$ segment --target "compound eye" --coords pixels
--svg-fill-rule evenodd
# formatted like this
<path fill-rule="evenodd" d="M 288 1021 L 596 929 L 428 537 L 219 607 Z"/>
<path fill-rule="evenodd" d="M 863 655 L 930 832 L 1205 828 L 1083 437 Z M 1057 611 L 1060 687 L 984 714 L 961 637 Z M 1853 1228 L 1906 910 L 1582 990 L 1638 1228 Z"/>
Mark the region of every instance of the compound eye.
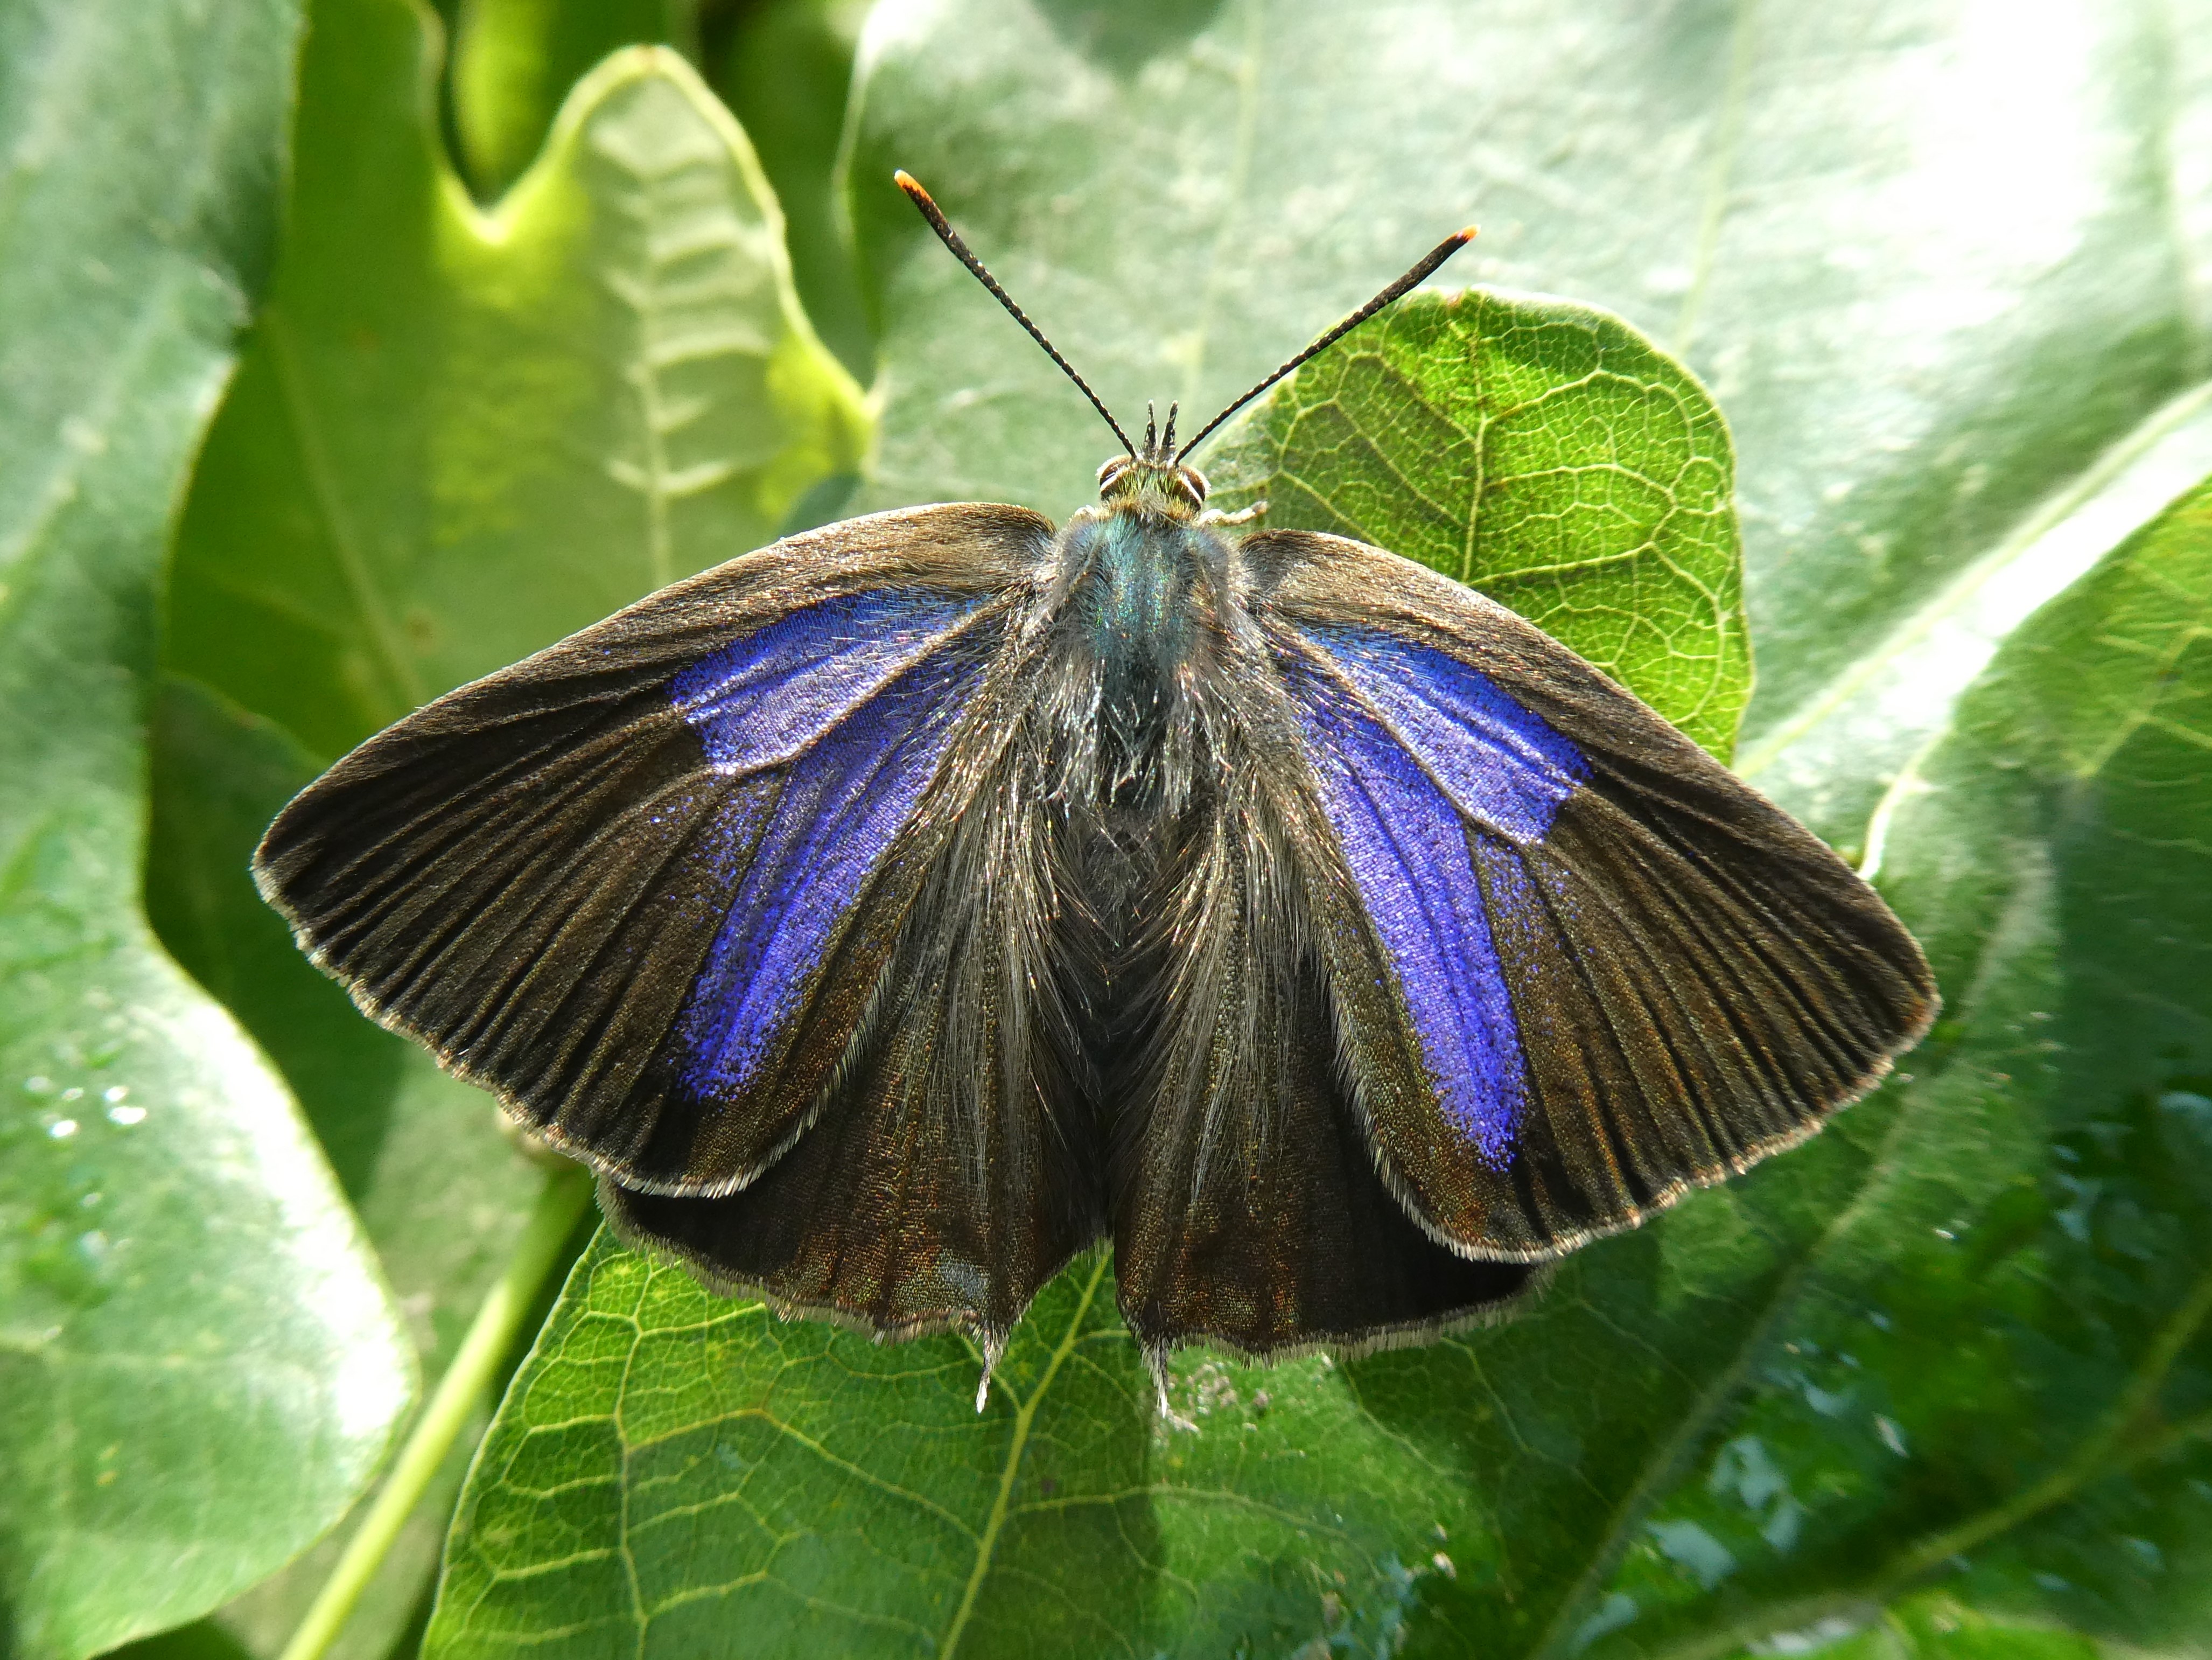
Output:
<path fill-rule="evenodd" d="M 1182 466 L 1176 469 L 1173 476 L 1178 488 L 1194 508 L 1202 508 L 1209 491 L 1209 484 L 1205 476 L 1195 468 Z"/>
<path fill-rule="evenodd" d="M 1101 465 L 1097 473 L 1098 487 L 1103 494 L 1126 474 L 1133 463 L 1133 457 L 1124 455 L 1110 459 Z"/>

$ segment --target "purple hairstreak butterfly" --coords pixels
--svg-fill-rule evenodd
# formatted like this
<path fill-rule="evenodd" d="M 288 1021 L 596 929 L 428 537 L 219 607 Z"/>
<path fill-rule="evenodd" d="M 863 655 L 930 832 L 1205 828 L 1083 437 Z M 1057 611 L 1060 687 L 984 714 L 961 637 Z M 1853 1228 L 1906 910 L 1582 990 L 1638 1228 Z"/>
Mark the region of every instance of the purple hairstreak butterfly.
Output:
<path fill-rule="evenodd" d="M 256 854 L 257 879 L 310 955 L 379 1020 L 421 1041 L 536 1133 L 596 1170 L 606 1217 L 631 1242 L 682 1260 L 708 1285 L 896 1338 L 958 1329 L 993 1361 L 1037 1290 L 1078 1252 L 1110 1240 L 1122 1316 L 1152 1360 L 1192 1340 L 1255 1356 L 1422 1340 L 1507 1304 L 1552 1261 L 1808 1136 L 1928 1029 L 1937 1000 L 1923 953 L 1878 896 L 1827 848 L 1589 663 L 1482 595 L 1378 547 L 1212 512 L 1191 453 L 1235 410 L 1436 271 L 1473 233 L 1457 234 L 1178 447 L 1174 410 L 1137 444 L 904 173 L 897 179 L 941 238 L 1088 397 L 1121 444 L 1099 473 L 1100 500 L 1058 526 L 1026 508 L 972 502 L 878 513 L 790 537 L 659 592 L 522 662 L 438 699 L 356 749 L 284 809 Z"/>

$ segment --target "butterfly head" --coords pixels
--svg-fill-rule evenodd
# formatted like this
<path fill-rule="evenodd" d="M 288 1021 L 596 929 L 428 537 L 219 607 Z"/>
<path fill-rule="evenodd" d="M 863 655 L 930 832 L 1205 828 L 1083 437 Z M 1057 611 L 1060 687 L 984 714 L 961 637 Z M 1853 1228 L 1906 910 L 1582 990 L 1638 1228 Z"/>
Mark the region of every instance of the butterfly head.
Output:
<path fill-rule="evenodd" d="M 1170 404 L 1164 428 L 1160 427 L 1150 404 L 1143 447 L 1109 459 L 1098 471 L 1100 498 L 1109 508 L 1128 508 L 1178 519 L 1192 518 L 1204 508 L 1209 487 L 1204 473 L 1177 460 L 1176 444 L 1176 405 Z"/>

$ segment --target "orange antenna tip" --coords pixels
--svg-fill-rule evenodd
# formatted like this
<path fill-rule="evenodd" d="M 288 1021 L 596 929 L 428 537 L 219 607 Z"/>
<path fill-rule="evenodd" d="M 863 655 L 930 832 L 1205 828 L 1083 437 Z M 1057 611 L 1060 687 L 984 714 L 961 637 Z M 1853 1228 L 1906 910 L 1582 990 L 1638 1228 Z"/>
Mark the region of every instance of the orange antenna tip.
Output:
<path fill-rule="evenodd" d="M 894 174 L 894 181 L 901 190 L 919 202 L 928 202 L 932 200 L 927 192 L 920 183 L 902 169 L 896 169 Z"/>
<path fill-rule="evenodd" d="M 1462 245 L 1474 239 L 1479 234 L 1479 227 L 1471 225 L 1462 229 L 1457 234 L 1456 240 Z"/>

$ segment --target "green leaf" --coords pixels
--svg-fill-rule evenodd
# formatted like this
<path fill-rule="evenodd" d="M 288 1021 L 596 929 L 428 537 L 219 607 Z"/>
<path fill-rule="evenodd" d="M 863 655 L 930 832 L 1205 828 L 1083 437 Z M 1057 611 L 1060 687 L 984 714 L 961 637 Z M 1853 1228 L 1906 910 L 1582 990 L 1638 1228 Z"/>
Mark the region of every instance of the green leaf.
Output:
<path fill-rule="evenodd" d="M 1887 888 L 1925 945 L 1952 1002 L 1913 1075 L 1853 1113 L 1799 1163 L 1819 1224 L 1728 1346 L 1727 1395 L 1701 1402 L 1655 1450 L 1549 1632 L 1594 1653 L 1721 1653 L 1753 1639 L 1847 1627 L 1928 1579 L 1970 1608 L 2142 1648 L 2191 1645 L 2211 1617 L 2212 1487 L 2212 481 L 2207 481 L 2023 625 L 1959 706 L 1952 731 L 1900 786 L 1880 844 Z M 1436 1598 L 1440 1632 L 1476 1645 L 1501 1633 L 1494 1608 Z"/>
<path fill-rule="evenodd" d="M 439 1373 L 521 1227 L 541 1179 L 511 1148 L 490 1098 L 448 1078 L 420 1048 L 377 1029 L 300 955 L 246 879 L 246 860 L 269 818 L 332 756 L 422 698 L 553 639 L 666 579 L 769 540 L 798 496 L 854 459 L 864 435 L 857 392 L 806 331 L 781 259 L 775 211 L 740 134 L 670 53 L 621 54 L 580 88 L 539 164 L 492 216 L 472 209 L 437 155 L 428 31 L 404 3 L 321 4 L 306 53 L 288 235 L 270 307 L 202 459 L 181 537 L 167 655 L 196 677 L 170 679 L 156 735 L 156 818 L 149 897 L 167 943 L 265 1044 L 300 1095 L 386 1265 L 427 1372 Z M 467 1455 L 465 1448 L 421 1507 L 337 1651 L 374 1655 L 416 1614 Z M 278 1651 L 343 1545 L 344 1530 L 218 1617 L 255 1654 Z"/>
<path fill-rule="evenodd" d="M 1809 1647 L 1803 1651 L 1826 1660 L 2099 1660 L 2105 1651 L 2076 1633 L 1993 1619 L 1944 1592 L 1929 1592 L 1884 1611 L 1879 1622 L 1833 1643 Z"/>
<path fill-rule="evenodd" d="M 844 123 L 856 40 L 866 7 L 866 0 L 764 0 L 746 6 L 736 21 L 718 70 L 709 77 L 752 139 L 783 208 L 795 283 L 813 323 L 826 344 L 857 376 L 873 374 L 873 335 L 833 186 L 835 161 Z"/>
<path fill-rule="evenodd" d="M 1208 462 L 1216 500 L 1225 509 L 1267 502 L 1266 525 L 1326 531 L 1391 549 L 1474 586 L 1533 621 L 1631 687 L 1679 727 L 1725 759 L 1750 688 L 1750 654 L 1742 611 L 1729 440 L 1718 412 L 1687 374 L 1615 317 L 1571 303 L 1474 294 L 1410 296 L 1285 380 L 1223 439 Z"/>
<path fill-rule="evenodd" d="M 1971 723 L 1952 739 L 1957 801 L 1993 803 L 1967 840 L 1918 820 L 1901 792 L 1883 822 L 1897 895 L 1939 963 L 1952 1017 L 1905 1075 L 1808 1146 L 1572 1259 L 1522 1318 L 1424 1349 L 1261 1370 L 1185 1355 L 1173 1385 L 1188 1432 L 1153 1420 L 1094 1261 L 1054 1285 L 1024 1327 L 981 1422 L 965 1412 L 975 1359 L 950 1339 L 888 1349 L 707 1297 L 678 1273 L 597 1245 L 503 1406 L 458 1517 L 428 1653 L 993 1652 L 1728 1653 L 1756 1639 L 1805 1646 L 1965 1563 L 1990 1608 L 2140 1639 L 2190 1628 L 2206 1541 L 2201 1360 L 2207 1192 L 2191 1138 L 2212 988 L 2196 958 L 2087 941 L 2171 918 L 2179 938 L 2212 934 L 2195 895 L 2130 891 L 2130 862 L 2086 852 L 2067 905 L 1996 892 L 2033 824 L 2001 806 L 2034 765 L 1971 750 Z M 2044 546 L 2185 465 L 2202 370 L 2184 224 L 2139 91 L 2169 45 L 2135 14 L 2084 8 L 2049 40 L 1940 14 L 1748 13 L 1733 33 L 1698 13 L 1631 24 L 1572 5 L 1513 21 L 1444 6 L 1119 8 L 956 3 L 878 10 L 866 36 L 849 179 L 884 322 L 884 442 L 868 502 L 1000 496 L 1065 514 L 1108 446 L 1078 397 L 877 180 L 901 163 L 928 182 L 1003 281 L 1115 404 L 1176 396 L 1202 417 L 1474 211 L 1492 263 L 1462 272 L 1610 303 L 1690 350 L 1735 424 L 1764 684 L 1749 741 L 1825 699 L 1959 591 L 1988 595 L 1975 666 L 2087 561 Z M 1418 537 L 1425 514 L 1376 481 L 1425 476 L 1430 367 L 1382 385 L 1373 336 L 1332 396 L 1286 392 L 1245 431 L 1272 478 L 1304 413 L 1334 411 L 1386 459 L 1375 467 L 1320 434 L 1286 474 L 1324 476 L 1311 512 Z M 1821 825 L 1852 841 L 1899 769 L 1953 723 L 1955 676 L 1825 771 Z M 2189 841 L 2159 815 L 2205 811 L 2178 772 L 2166 794 L 2107 801 L 2105 840 Z M 2079 613 L 2054 696 L 2084 693 L 2140 645 Z M 2052 1036 L 2103 1018 L 2110 1043 L 2060 1091 L 2049 1073 Z M 2166 1566 L 2141 1619 L 2123 1596 L 2144 1545 Z M 2105 605 L 2094 579 L 2044 615 Z"/>
<path fill-rule="evenodd" d="M 271 818 L 324 767 L 271 722 L 246 714 L 198 684 L 171 677 L 162 686 L 155 715 L 154 809 L 147 877 L 148 912 L 163 943 L 189 972 L 240 1018 L 292 1085 L 381 1262 L 425 1377 L 439 1377 L 526 1221 L 544 1178 L 515 1146 L 492 1099 L 441 1071 L 428 1051 L 362 1018 L 343 990 L 307 962 L 281 918 L 261 901 L 249 874 L 251 854 Z M 445 1527 L 468 1458 L 464 1447 L 422 1506 L 346 1633 L 340 1656 L 382 1656 L 432 1580 Z M 216 1616 L 252 1653 L 279 1653 L 351 1533 L 351 1517 L 319 1546 Z"/>
<path fill-rule="evenodd" d="M 856 465 L 867 431 L 858 390 L 813 336 L 792 290 L 778 210 L 743 135 L 680 57 L 657 47 L 617 52 L 575 88 L 537 162 L 490 215 L 474 209 L 437 156 L 428 41 L 419 14 L 398 0 L 336 0 L 319 9 L 304 73 L 294 216 L 270 306 L 199 467 L 176 555 L 167 662 L 334 756 L 434 694 L 505 665 L 672 580 L 767 542 L 814 486 Z"/>
<path fill-rule="evenodd" d="M 1345 1634 L 1386 1643 L 1437 1543 L 1431 1526 L 1467 1514 L 1464 1481 L 1414 1458 L 1324 1358 L 1264 1371 L 1193 1357 L 1179 1365 L 1176 1402 L 1199 1432 L 1170 1427 L 1154 1414 L 1150 1379 L 1112 1308 L 1113 1281 L 1103 1254 L 1085 1259 L 1050 1286 L 1014 1336 L 981 1416 L 973 1405 L 977 1356 L 953 1338 L 885 1347 L 816 1323 L 781 1323 L 760 1305 L 714 1298 L 679 1271 L 621 1250 L 605 1233 L 581 1262 L 486 1441 L 457 1519 L 427 1654 L 496 1655 L 560 1641 L 569 1653 L 717 1653 L 739 1631 L 744 1653 L 1146 1652 L 1166 1633 L 1179 1651 L 1211 1655 L 1271 1638 L 1285 1651 L 1321 1626 L 1324 1601 L 1334 1602 Z"/>
<path fill-rule="evenodd" d="M 884 435 L 870 506 L 963 497 L 1025 502 L 1059 518 L 1091 495 L 1091 471 L 1115 443 L 1051 366 L 938 246 L 888 180 L 894 166 L 920 177 L 1017 299 L 1125 417 L 1152 398 L 1207 416 L 1456 227 L 1477 220 L 1483 234 L 1438 279 L 1565 295 L 1620 313 L 1690 366 L 1725 410 L 1737 444 L 1748 609 L 1760 663 L 1743 753 L 1774 768 L 1764 739 L 1800 721 L 2044 509 L 2092 480 L 2111 450 L 2141 443 L 2212 368 L 2212 175 L 2178 161 L 2212 103 L 2207 0 L 2162 9 L 2070 0 L 2021 30 L 1988 13 L 1934 3 L 1625 12 L 1580 0 L 1511 14 L 1431 0 L 1356 9 L 1305 0 L 1108 5 L 1097 0 L 954 0 L 878 9 L 863 40 L 847 181 L 866 274 L 884 319 Z M 1752 773 L 1833 841 L 1854 845 L 1881 789 L 1941 721 L 1959 680 L 1914 702 L 1919 721 L 1893 739 L 1861 728 L 1812 777 Z M 2081 564 L 2050 572 L 2027 606 L 2060 588 Z"/>
<path fill-rule="evenodd" d="M 1975 1091 L 1972 1115 L 1951 1106 L 1944 1134 L 1979 1153 L 2017 1145 L 2016 1164 L 1991 1160 L 1959 1189 L 1989 1195 L 1969 1230 L 1944 1217 L 1887 1266 L 1885 1286 L 1926 1311 L 1897 1370 L 1928 1419 L 1935 1478 L 1990 1501 L 1990 1512 L 1895 1551 L 1893 1562 L 1954 1563 L 1959 1592 L 2013 1615 L 2039 1613 L 2133 1647 L 2187 1645 L 2212 1619 L 2212 480 L 2207 478 L 2020 629 L 1960 707 L 1953 733 L 1900 782 L 1881 852 L 1889 882 L 1907 916 L 1942 919 L 1920 930 L 1964 992 L 1966 1031 L 1926 1087 L 1940 1097 Z M 1984 1332 L 1968 1373 L 1954 1355 L 1970 1319 Z"/>
<path fill-rule="evenodd" d="M 2162 406 L 2023 519 L 1990 550 L 1922 605 L 1897 617 L 1885 635 L 1817 693 L 1747 745 L 1735 763 L 1745 777 L 1857 850 L 1879 786 L 1944 733 L 1957 695 L 1982 671 L 2014 628 L 2040 605 L 2087 570 L 2115 542 L 2212 468 L 2212 383 L 2203 383 Z"/>
<path fill-rule="evenodd" d="M 618 46 L 664 42 L 697 56 L 698 0 L 464 0 L 457 10 L 450 71 L 453 125 L 462 170 L 480 198 L 495 198 L 513 183 L 534 158 L 569 89 L 586 72 Z"/>
<path fill-rule="evenodd" d="M 238 1028 L 162 954 L 138 904 L 159 571 L 191 455 L 233 362 L 233 339 L 263 283 L 299 19 L 295 7 L 270 0 L 222 11 L 167 4 L 0 7 L 0 153 L 9 156 L 0 273 L 0 1648 L 28 1657 L 82 1656 L 202 1612 L 273 1569 L 331 1523 L 370 1475 L 410 1395 L 410 1358 L 356 1225 L 280 1082 Z"/>

